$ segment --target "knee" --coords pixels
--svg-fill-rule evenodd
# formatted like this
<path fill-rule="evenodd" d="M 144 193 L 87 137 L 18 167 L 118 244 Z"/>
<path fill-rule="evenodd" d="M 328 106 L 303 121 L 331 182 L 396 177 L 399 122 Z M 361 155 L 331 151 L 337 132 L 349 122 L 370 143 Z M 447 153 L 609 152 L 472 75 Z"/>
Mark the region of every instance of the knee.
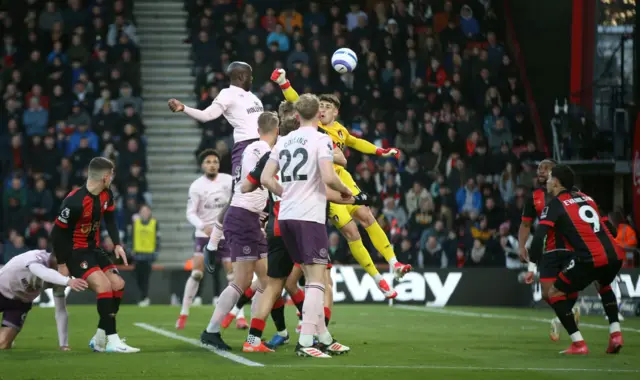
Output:
<path fill-rule="evenodd" d="M 112 290 L 117 291 L 119 291 L 125 288 L 125 282 L 123 278 L 119 276 L 115 275 L 114 275 L 109 278 L 112 288 Z"/>
<path fill-rule="evenodd" d="M 231 273 L 227 273 L 226 278 L 229 283 L 233 282 L 235 278 L 235 276 L 233 272 L 229 272 Z"/>
<path fill-rule="evenodd" d="M 555 297 L 559 297 L 565 295 L 565 293 L 552 286 L 548 291 L 547 294 L 547 299 L 550 299 Z"/>
<path fill-rule="evenodd" d="M 0 350 L 6 350 L 10 349 L 12 345 L 8 342 L 2 341 L 0 341 Z"/>
<path fill-rule="evenodd" d="M 368 207 L 363 207 L 359 208 L 355 214 L 354 214 L 360 223 L 364 228 L 367 228 L 377 222 L 376 221 L 376 220 L 373 216 Z"/>
<path fill-rule="evenodd" d="M 360 240 L 361 238 L 360 234 L 356 225 L 353 221 L 351 221 L 341 228 L 341 231 L 346 240 L 349 242 Z"/>
<path fill-rule="evenodd" d="M 203 272 L 199 270 L 192 270 L 191 275 L 190 277 L 194 280 L 199 282 L 200 281 L 202 280 L 203 276 Z"/>

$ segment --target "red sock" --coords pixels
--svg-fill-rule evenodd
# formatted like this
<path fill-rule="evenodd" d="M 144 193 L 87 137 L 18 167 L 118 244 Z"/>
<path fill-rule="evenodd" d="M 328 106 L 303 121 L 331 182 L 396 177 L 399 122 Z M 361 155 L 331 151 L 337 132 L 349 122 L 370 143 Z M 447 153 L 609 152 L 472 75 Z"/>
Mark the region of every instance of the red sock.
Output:
<path fill-rule="evenodd" d="M 266 324 L 265 320 L 253 318 L 250 324 L 249 337 L 248 342 L 253 345 L 255 344 L 257 346 L 261 337 Z M 253 338 L 251 337 L 255 337 L 255 343 Z"/>
<path fill-rule="evenodd" d="M 244 295 L 249 299 L 253 299 L 252 298 L 254 294 L 254 290 L 249 287 L 246 291 L 245 289 Z"/>
<path fill-rule="evenodd" d="M 328 307 L 324 307 L 325 323 L 326 326 L 328 326 L 331 318 L 331 309 Z"/>
<path fill-rule="evenodd" d="M 300 313 L 302 313 L 302 308 L 305 298 L 305 294 L 303 290 L 299 288 L 298 292 L 291 296 L 291 298 L 294 304 Z"/>

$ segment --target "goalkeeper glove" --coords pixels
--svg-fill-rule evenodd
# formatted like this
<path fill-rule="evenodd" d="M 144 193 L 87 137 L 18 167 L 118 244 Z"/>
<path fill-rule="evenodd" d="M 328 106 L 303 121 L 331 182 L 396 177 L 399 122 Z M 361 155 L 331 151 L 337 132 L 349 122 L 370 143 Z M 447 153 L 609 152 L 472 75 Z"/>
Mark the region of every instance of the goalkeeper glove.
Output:
<path fill-rule="evenodd" d="M 378 148 L 376 151 L 376 155 L 379 156 L 387 158 L 388 157 L 394 157 L 399 160 L 400 152 L 397 148 Z"/>
<path fill-rule="evenodd" d="M 285 90 L 291 86 L 289 81 L 287 80 L 286 75 L 286 71 L 283 69 L 275 69 L 272 73 L 270 79 L 278 84 L 282 90 Z"/>

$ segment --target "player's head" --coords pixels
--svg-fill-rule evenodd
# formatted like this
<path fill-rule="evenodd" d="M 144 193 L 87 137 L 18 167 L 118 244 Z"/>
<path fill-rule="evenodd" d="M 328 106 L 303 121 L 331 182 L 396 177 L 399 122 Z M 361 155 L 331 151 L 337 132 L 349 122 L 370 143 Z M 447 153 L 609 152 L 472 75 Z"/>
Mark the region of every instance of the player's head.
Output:
<path fill-rule="evenodd" d="M 239 61 L 235 61 L 230 63 L 227 69 L 227 74 L 230 78 L 231 84 L 242 88 L 246 91 L 250 90 L 252 83 L 252 67 L 248 64 L 244 62 Z"/>
<path fill-rule="evenodd" d="M 281 120 L 283 120 L 287 118 L 295 116 L 295 110 L 294 103 L 285 100 L 280 103 L 278 110 L 278 115 Z"/>
<path fill-rule="evenodd" d="M 324 94 L 319 96 L 320 106 L 320 122 L 324 125 L 328 125 L 333 123 L 336 119 L 338 115 L 341 103 L 337 96 L 330 94 Z"/>
<path fill-rule="evenodd" d="M 215 150 L 211 149 L 206 149 L 197 156 L 204 174 L 210 179 L 212 179 L 216 177 L 219 171 L 220 165 L 220 156 Z"/>
<path fill-rule="evenodd" d="M 575 175 L 573 171 L 570 167 L 566 165 L 558 164 L 551 169 L 548 175 L 547 184 L 546 182 L 547 191 L 555 196 L 561 191 L 565 190 L 572 189 L 575 183 Z"/>
<path fill-rule="evenodd" d="M 115 166 L 113 162 L 107 158 L 101 157 L 96 157 L 91 160 L 88 167 L 88 180 L 94 183 L 100 184 L 104 189 L 108 189 L 111 185 L 114 175 L 114 170 Z"/>
<path fill-rule="evenodd" d="M 279 130 L 280 136 L 285 136 L 289 134 L 291 132 L 297 130 L 300 126 L 300 121 L 294 116 L 290 116 L 282 120 Z"/>
<path fill-rule="evenodd" d="M 261 138 L 268 142 L 270 145 L 274 145 L 277 139 L 279 126 L 279 119 L 276 113 L 270 111 L 266 111 L 261 114 L 258 118 L 258 131 Z"/>
<path fill-rule="evenodd" d="M 318 97 L 314 95 L 310 94 L 304 94 L 299 97 L 299 99 L 294 105 L 296 112 L 300 118 L 301 125 L 305 124 L 306 125 L 317 125 L 318 116 L 320 105 Z"/>
<path fill-rule="evenodd" d="M 144 204 L 140 207 L 139 214 L 142 220 L 147 221 L 151 218 L 151 214 L 152 214 L 150 206 L 146 204 Z"/>
<path fill-rule="evenodd" d="M 547 182 L 549 171 L 554 168 L 557 164 L 556 160 L 550 159 L 543 159 L 539 164 L 537 170 L 537 177 L 539 186 L 543 186 Z"/>

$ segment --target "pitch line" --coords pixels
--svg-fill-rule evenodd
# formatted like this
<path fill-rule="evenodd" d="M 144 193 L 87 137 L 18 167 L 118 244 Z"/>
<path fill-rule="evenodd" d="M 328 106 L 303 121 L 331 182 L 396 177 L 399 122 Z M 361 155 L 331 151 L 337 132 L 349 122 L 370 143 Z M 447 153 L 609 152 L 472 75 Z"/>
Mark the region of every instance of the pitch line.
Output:
<path fill-rule="evenodd" d="M 367 369 L 411 369 L 422 370 L 426 369 L 437 370 L 466 371 L 513 371 L 522 372 L 526 371 L 531 372 L 589 372 L 612 373 L 640 373 L 640 369 L 613 369 L 591 368 L 548 368 L 526 367 L 517 368 L 497 367 L 448 366 L 428 365 L 338 365 L 315 365 L 303 364 L 297 365 L 293 364 L 291 365 L 269 365 L 269 367 L 282 368 L 328 368 Z"/>
<path fill-rule="evenodd" d="M 185 337 L 169 331 L 144 323 L 134 323 L 134 325 L 138 327 L 172 339 L 176 340 L 209 350 L 215 354 L 224 358 L 243 365 L 253 367 L 263 367 L 264 364 L 253 361 L 227 351 L 222 351 L 207 345 L 202 344 L 199 340 Z"/>
<path fill-rule="evenodd" d="M 493 319 L 515 320 L 522 321 L 528 321 L 542 323 L 549 323 L 551 319 L 536 318 L 532 317 L 518 316 L 503 314 L 484 313 L 455 310 L 449 310 L 445 308 L 437 308 L 403 305 L 394 305 L 394 308 L 397 308 L 407 310 L 424 312 L 447 315 L 471 317 Z M 587 327 L 597 329 L 603 329 L 608 330 L 609 326 L 607 325 L 600 325 L 580 322 L 580 327 Z M 629 331 L 633 332 L 640 333 L 640 329 L 638 329 L 627 327 L 622 327 L 623 332 Z"/>

